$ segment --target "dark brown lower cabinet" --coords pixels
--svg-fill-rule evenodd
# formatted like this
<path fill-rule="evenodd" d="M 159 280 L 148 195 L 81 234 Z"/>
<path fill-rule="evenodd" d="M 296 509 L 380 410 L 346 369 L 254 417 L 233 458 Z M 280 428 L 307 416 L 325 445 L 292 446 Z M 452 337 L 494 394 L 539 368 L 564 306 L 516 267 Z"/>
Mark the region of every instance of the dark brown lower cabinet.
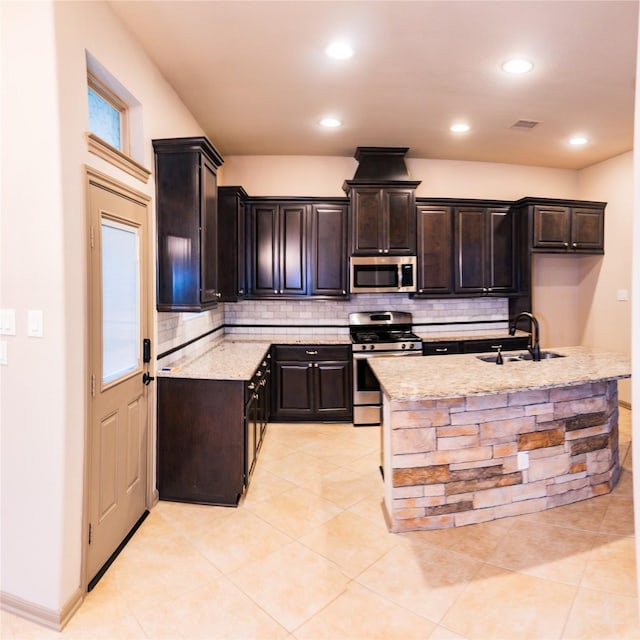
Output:
<path fill-rule="evenodd" d="M 271 414 L 271 419 L 275 421 L 352 421 L 353 414 L 351 350 L 349 346 L 328 346 L 307 345 L 303 346 L 274 346 L 274 375 Z"/>
<path fill-rule="evenodd" d="M 229 506 L 237 506 L 239 500 L 248 485 L 265 432 L 268 416 L 270 360 L 265 360 L 258 376 L 249 381 L 232 381 L 158 377 L 157 456 L 157 480 L 160 499 L 167 500 Z"/>

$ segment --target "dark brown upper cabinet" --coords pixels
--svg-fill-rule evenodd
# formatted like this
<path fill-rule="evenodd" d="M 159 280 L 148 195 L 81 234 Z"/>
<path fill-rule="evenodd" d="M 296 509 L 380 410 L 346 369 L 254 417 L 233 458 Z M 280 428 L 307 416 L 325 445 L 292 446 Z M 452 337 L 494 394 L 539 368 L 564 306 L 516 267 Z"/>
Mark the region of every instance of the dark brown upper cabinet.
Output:
<path fill-rule="evenodd" d="M 604 254 L 604 211 L 606 204 L 598 202 L 534 201 L 529 204 L 529 212 L 531 228 L 531 251 L 538 253 L 573 253 Z"/>
<path fill-rule="evenodd" d="M 455 254 L 455 292 L 460 294 L 501 295 L 516 293 L 518 289 L 516 226 L 516 218 L 508 206 L 467 206 L 454 208 Z"/>
<path fill-rule="evenodd" d="M 309 294 L 315 297 L 347 297 L 348 286 L 348 208 L 346 204 L 312 204 L 310 211 L 309 255 L 310 263 L 308 272 L 310 281 Z"/>
<path fill-rule="evenodd" d="M 449 295 L 454 292 L 453 263 L 453 226 L 452 207 L 444 205 L 418 205 L 417 210 L 417 294 L 432 295 Z"/>
<path fill-rule="evenodd" d="M 157 229 L 157 296 L 156 305 L 158 311 L 200 311 L 214 307 L 219 299 L 217 280 L 218 275 L 217 242 L 217 169 L 224 161 L 205 137 L 170 139 L 152 140 L 155 153 Z"/>
<path fill-rule="evenodd" d="M 277 298 L 303 296 L 307 294 L 307 231 L 309 207 L 306 203 L 268 202 L 254 202 L 249 207 L 249 223 L 248 260 L 247 268 L 249 277 L 249 297 Z"/>
<path fill-rule="evenodd" d="M 245 294 L 245 226 L 247 194 L 241 186 L 226 186 L 218 188 L 218 286 L 221 302 L 236 302 L 242 300 Z"/>
<path fill-rule="evenodd" d="M 421 181 L 411 181 L 403 158 L 408 151 L 408 147 L 358 147 L 354 157 L 359 163 L 353 179 L 344 182 L 343 189 L 351 199 L 352 221 L 352 255 L 415 255 L 416 245 L 415 190 Z"/>
<path fill-rule="evenodd" d="M 380 186 L 351 186 L 350 191 L 352 206 L 352 234 L 353 240 L 352 255 L 416 255 L 415 187 Z"/>

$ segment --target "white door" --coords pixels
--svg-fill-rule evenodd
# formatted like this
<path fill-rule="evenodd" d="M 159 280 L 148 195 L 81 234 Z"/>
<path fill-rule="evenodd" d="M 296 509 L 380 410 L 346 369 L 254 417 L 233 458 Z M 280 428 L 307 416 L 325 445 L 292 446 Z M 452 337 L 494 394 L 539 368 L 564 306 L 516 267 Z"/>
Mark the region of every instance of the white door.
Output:
<path fill-rule="evenodd" d="M 143 341 L 149 334 L 147 247 L 148 198 L 91 172 L 88 177 L 89 263 L 89 422 L 87 443 L 89 495 L 87 503 L 88 521 L 86 565 L 86 575 L 88 583 L 97 574 L 146 510 L 148 454 L 148 393 L 143 376 L 148 365 L 144 361 Z"/>

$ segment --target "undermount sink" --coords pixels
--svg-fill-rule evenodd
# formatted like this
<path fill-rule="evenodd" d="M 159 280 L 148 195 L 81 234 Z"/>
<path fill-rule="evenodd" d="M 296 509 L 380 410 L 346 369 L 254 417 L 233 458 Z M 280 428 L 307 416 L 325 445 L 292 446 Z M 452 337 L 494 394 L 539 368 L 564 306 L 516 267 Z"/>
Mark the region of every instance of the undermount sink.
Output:
<path fill-rule="evenodd" d="M 530 352 L 522 353 L 516 355 L 502 354 L 503 363 L 521 361 L 532 360 L 532 356 Z M 565 357 L 564 355 L 549 351 L 541 351 L 540 356 L 541 360 Z M 493 363 L 495 364 L 497 359 L 497 354 L 492 354 L 490 355 L 486 355 L 478 356 L 476 357 L 484 362 Z"/>

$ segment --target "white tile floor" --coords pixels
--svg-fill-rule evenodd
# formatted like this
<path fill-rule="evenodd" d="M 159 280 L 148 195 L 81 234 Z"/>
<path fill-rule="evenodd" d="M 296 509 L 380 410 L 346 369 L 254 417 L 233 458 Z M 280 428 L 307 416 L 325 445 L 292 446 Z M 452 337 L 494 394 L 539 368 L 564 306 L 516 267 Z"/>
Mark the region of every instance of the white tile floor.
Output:
<path fill-rule="evenodd" d="M 544 512 L 450 530 L 393 535 L 387 532 L 381 513 L 382 484 L 378 469 L 378 430 L 333 424 L 271 424 L 247 495 L 238 509 L 160 502 L 92 593 L 61 635 L 6 613 L 0 618 L 2 639 L 59 638 L 155 638 L 225 640 L 230 638 L 361 639 L 556 639 L 617 640 L 640 637 L 636 593 L 629 412 L 621 408 L 620 449 L 625 469 L 613 494 Z"/>

